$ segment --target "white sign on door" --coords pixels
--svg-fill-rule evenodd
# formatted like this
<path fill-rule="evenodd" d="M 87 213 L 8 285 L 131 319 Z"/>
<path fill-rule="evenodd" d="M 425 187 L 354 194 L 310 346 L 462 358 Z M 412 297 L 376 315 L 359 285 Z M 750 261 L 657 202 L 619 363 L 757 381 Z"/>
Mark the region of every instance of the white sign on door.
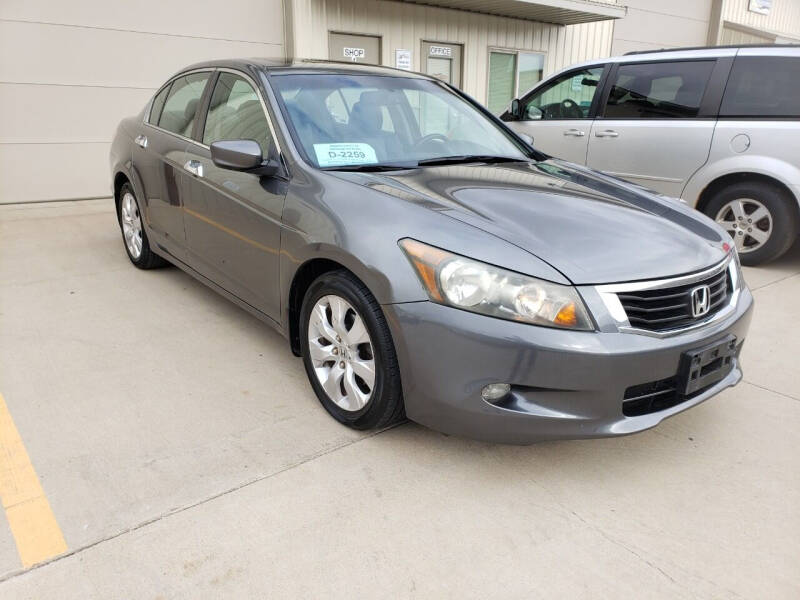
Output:
<path fill-rule="evenodd" d="M 403 49 L 395 49 L 396 63 L 396 68 L 406 70 L 411 70 L 412 66 L 411 64 L 412 58 L 411 51 Z"/>
<path fill-rule="evenodd" d="M 366 53 L 365 48 L 347 47 L 343 47 L 343 53 L 344 57 L 355 61 L 360 58 L 364 58 Z"/>
<path fill-rule="evenodd" d="M 433 45 L 429 47 L 429 55 L 433 56 L 452 57 L 452 48 L 445 46 L 433 46 Z"/>

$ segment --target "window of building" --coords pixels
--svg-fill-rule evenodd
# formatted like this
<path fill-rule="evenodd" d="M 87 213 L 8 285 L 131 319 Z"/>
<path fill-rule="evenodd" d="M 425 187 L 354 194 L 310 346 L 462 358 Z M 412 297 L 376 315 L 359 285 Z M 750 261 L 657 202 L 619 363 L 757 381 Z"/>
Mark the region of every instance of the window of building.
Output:
<path fill-rule="evenodd" d="M 513 98 L 523 94 L 542 79 L 545 55 L 541 53 L 535 53 L 500 50 L 491 50 L 489 57 L 489 75 L 487 95 L 487 107 L 495 114 L 500 114 L 508 105 Z"/>
<path fill-rule="evenodd" d="M 603 71 L 603 67 L 597 67 L 572 71 L 561 76 L 537 91 L 524 101 L 522 109 L 522 120 L 582 119 L 587 117 Z"/>
<path fill-rule="evenodd" d="M 619 66 L 615 80 L 604 109 L 604 117 L 616 119 L 665 118 L 692 118 L 697 116 L 715 61 L 683 61 L 675 62 L 625 64 Z"/>
<path fill-rule="evenodd" d="M 220 75 L 214 88 L 204 128 L 203 143 L 207 145 L 219 140 L 249 139 L 257 141 L 261 147 L 263 156 L 268 156 L 272 138 L 266 117 L 258 95 L 251 85 L 243 78 L 232 73 L 224 72 Z"/>
<path fill-rule="evenodd" d="M 158 122 L 159 127 L 171 132 L 187 137 L 191 136 L 195 121 L 196 111 L 209 76 L 208 72 L 195 73 L 180 77 L 173 81 Z"/>
<path fill-rule="evenodd" d="M 725 91 L 720 110 L 720 116 L 731 117 L 789 117 L 796 118 L 800 116 L 800 65 L 800 59 L 791 57 L 737 57 L 734 62 Z"/>

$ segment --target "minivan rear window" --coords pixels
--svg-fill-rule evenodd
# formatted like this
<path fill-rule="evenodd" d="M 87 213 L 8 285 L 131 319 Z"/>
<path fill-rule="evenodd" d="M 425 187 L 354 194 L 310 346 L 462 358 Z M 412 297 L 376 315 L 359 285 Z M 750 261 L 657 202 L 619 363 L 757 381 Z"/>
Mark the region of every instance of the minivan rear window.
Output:
<path fill-rule="evenodd" d="M 720 110 L 720 116 L 731 118 L 739 117 L 746 118 L 800 118 L 800 57 L 746 56 L 735 59 L 724 94 Z"/>
<path fill-rule="evenodd" d="M 602 116 L 612 119 L 640 119 L 693 118 L 697 116 L 715 61 L 677 61 L 668 62 L 620 64 Z"/>

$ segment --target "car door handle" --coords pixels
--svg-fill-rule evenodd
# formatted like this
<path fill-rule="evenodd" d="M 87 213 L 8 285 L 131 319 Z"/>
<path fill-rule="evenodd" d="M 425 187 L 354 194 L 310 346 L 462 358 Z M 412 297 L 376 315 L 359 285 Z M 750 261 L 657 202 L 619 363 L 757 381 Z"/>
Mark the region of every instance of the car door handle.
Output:
<path fill-rule="evenodd" d="M 186 171 L 198 177 L 203 178 L 203 165 L 200 161 L 194 160 L 190 160 L 185 163 L 184 168 Z"/>
<path fill-rule="evenodd" d="M 606 130 L 602 131 L 598 131 L 595 133 L 596 137 L 608 137 L 615 138 L 619 136 L 618 132 L 617 132 L 613 130 Z"/>
<path fill-rule="evenodd" d="M 568 129 L 563 132 L 564 136 L 584 137 L 585 133 L 585 132 L 581 130 L 577 129 Z"/>
<path fill-rule="evenodd" d="M 147 147 L 148 141 L 147 137 L 143 135 L 138 135 L 135 139 L 135 143 L 140 146 L 140 147 L 145 148 Z"/>

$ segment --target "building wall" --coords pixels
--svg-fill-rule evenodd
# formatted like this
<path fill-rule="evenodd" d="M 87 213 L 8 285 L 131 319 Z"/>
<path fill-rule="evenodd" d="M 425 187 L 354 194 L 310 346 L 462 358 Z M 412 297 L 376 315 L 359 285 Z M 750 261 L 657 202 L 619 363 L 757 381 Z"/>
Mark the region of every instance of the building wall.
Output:
<path fill-rule="evenodd" d="M 687 46 L 700 46 L 706 43 L 713 0 L 622 0 L 628 8 L 626 17 L 614 22 L 613 38 L 611 55 L 620 55 L 632 51 L 640 51 Z"/>
<path fill-rule="evenodd" d="M 222 6 L 214 0 L 141 0 L 134 2 L 113 2 L 105 0 L 0 0 L 0 203 L 109 196 L 108 149 L 117 124 L 124 117 L 138 113 L 158 86 L 180 67 L 202 60 L 239 56 L 284 56 L 282 0 L 227 0 Z"/>
<path fill-rule="evenodd" d="M 420 52 L 422 40 L 464 44 L 463 90 L 484 104 L 487 100 L 488 56 L 490 48 L 538 51 L 546 53 L 544 76 L 575 62 L 609 55 L 611 47 L 612 21 L 566 26 L 561 26 L 407 3 L 378 0 L 292 0 L 293 12 L 294 56 L 306 58 L 328 58 L 328 31 L 381 35 L 381 56 L 384 65 L 394 66 L 395 49 L 412 50 L 412 69 L 422 70 Z"/>
<path fill-rule="evenodd" d="M 800 39 L 800 0 L 773 0 L 769 15 L 762 15 L 748 10 L 750 0 L 724 0 L 722 7 L 722 20 L 767 32 L 782 34 L 791 38 Z"/>

